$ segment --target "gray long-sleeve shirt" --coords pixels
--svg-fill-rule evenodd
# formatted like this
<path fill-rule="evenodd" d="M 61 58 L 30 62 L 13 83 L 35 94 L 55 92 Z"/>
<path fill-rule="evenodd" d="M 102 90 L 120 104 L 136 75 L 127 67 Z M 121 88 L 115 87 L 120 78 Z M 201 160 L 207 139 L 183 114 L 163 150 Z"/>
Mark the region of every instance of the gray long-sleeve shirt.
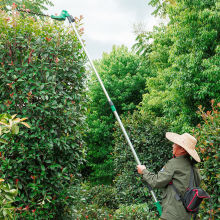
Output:
<path fill-rule="evenodd" d="M 183 205 L 181 200 L 176 200 L 176 193 L 173 188 L 170 184 L 171 180 L 181 195 L 183 195 L 189 185 L 191 166 L 190 160 L 188 155 L 178 157 L 174 158 L 168 161 L 166 165 L 156 174 L 149 172 L 147 169 L 143 170 L 143 176 L 144 180 L 148 182 L 149 185 L 153 188 L 163 188 L 164 190 L 162 198 L 163 198 L 162 203 L 162 209 L 163 209 L 161 218 L 168 220 L 189 220 L 191 217 L 190 213 L 186 211 Z M 200 177 L 198 172 L 194 167 L 195 180 L 197 184 L 200 184 Z"/>

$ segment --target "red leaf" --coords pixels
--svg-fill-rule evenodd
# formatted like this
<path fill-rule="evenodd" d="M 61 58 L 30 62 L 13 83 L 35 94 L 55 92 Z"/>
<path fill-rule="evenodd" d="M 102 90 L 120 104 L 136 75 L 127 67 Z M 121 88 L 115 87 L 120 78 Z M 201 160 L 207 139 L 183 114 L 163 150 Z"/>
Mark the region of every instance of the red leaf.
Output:
<path fill-rule="evenodd" d="M 14 66 L 13 61 L 10 61 L 12 62 L 7 65 L 13 66 L 13 64 Z"/>
<path fill-rule="evenodd" d="M 59 62 L 59 58 L 57 56 L 55 59 L 55 63 L 58 63 Z"/>
<path fill-rule="evenodd" d="M 46 41 L 49 42 L 51 41 L 52 37 L 50 38 L 46 37 Z"/>
<path fill-rule="evenodd" d="M 27 211 L 29 208 L 28 204 L 25 208 Z"/>
<path fill-rule="evenodd" d="M 13 10 L 16 9 L 17 5 L 14 3 L 13 2 L 12 7 Z"/>
<path fill-rule="evenodd" d="M 28 65 L 31 61 L 32 53 L 34 52 L 33 48 L 30 52 L 28 60 Z"/>

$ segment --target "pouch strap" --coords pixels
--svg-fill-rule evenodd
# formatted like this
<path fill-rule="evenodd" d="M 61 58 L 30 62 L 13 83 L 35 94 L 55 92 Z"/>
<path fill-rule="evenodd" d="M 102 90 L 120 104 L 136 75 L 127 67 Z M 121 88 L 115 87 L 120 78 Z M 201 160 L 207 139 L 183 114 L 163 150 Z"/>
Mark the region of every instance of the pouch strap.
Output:
<path fill-rule="evenodd" d="M 194 187 L 194 180 L 195 182 L 195 187 L 197 187 L 199 186 L 198 182 L 196 181 L 194 169 L 192 164 L 191 168 L 190 179 L 189 184 L 189 188 L 190 188 Z"/>
<path fill-rule="evenodd" d="M 183 203 L 183 200 L 179 192 L 173 183 L 171 184 L 170 184 L 175 192 L 176 192 L 175 196 L 176 200 L 180 201 L 178 200 L 181 200 Z"/>
<path fill-rule="evenodd" d="M 189 184 L 189 188 L 192 188 L 193 187 L 194 177 L 194 173 L 193 166 L 191 166 L 190 179 Z"/>

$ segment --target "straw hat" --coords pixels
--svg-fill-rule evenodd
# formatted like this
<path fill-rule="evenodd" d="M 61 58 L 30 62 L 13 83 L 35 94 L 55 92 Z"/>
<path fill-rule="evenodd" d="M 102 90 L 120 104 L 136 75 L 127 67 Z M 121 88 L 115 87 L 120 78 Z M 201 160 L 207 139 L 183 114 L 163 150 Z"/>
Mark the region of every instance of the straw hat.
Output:
<path fill-rule="evenodd" d="M 195 148 L 197 141 L 194 137 L 187 133 L 185 133 L 181 135 L 175 133 L 169 132 L 166 133 L 166 138 L 176 144 L 177 144 L 185 149 L 197 162 L 201 162 L 201 160 L 198 154 L 195 149 Z"/>

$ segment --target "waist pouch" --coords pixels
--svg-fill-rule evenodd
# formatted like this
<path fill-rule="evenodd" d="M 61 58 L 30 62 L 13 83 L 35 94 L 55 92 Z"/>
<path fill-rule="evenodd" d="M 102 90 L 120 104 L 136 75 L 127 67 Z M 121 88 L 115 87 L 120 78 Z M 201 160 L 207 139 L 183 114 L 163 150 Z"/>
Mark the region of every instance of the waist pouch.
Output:
<path fill-rule="evenodd" d="M 184 194 L 184 195 L 181 200 L 182 200 L 184 206 L 188 212 L 197 212 L 201 203 L 204 198 L 210 198 L 210 197 L 202 188 L 198 187 L 191 187 L 189 188 L 188 188 Z"/>
<path fill-rule="evenodd" d="M 175 196 L 177 200 L 181 200 L 187 212 L 197 213 L 200 205 L 203 199 L 207 198 L 209 199 L 210 197 L 207 192 L 205 192 L 202 188 L 193 186 L 194 176 L 194 172 L 192 167 L 191 166 L 191 170 L 189 186 L 185 192 L 183 196 L 181 196 L 174 184 L 172 182 L 170 183 L 172 187 L 176 193 L 176 196 Z"/>

